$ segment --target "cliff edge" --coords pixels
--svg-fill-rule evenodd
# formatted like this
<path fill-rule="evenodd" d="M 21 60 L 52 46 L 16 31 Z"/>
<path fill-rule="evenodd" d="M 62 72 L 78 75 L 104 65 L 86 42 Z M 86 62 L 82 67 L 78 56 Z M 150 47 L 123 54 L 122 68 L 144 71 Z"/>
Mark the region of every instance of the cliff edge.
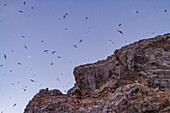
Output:
<path fill-rule="evenodd" d="M 61 113 L 65 112 L 74 113 L 106 113 L 110 112 L 114 113 L 138 113 L 136 112 L 142 113 L 155 112 L 153 113 L 162 112 L 170 112 L 170 33 L 164 35 L 160 35 L 153 38 L 140 40 L 115 51 L 113 55 L 109 56 L 106 60 L 99 61 L 91 64 L 81 65 L 75 68 L 73 73 L 75 77 L 76 82 L 73 88 L 68 91 L 67 94 L 63 94 L 58 90 L 53 90 L 43 89 L 38 92 L 28 104 L 25 109 L 23 113 Z"/>

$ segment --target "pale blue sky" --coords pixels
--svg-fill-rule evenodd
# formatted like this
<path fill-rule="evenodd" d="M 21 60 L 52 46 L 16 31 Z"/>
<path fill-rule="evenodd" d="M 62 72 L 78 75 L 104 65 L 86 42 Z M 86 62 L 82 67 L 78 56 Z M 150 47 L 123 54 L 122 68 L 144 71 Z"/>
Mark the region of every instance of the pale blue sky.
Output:
<path fill-rule="evenodd" d="M 4 65 L 0 69 L 0 112 L 7 113 L 22 113 L 25 107 L 32 98 L 39 90 L 43 88 L 58 89 L 62 91 L 70 89 L 73 85 L 75 83 L 73 74 L 72 74 L 74 67 L 82 64 L 91 63 L 104 59 L 109 55 L 113 54 L 114 50 L 133 42 L 143 38 L 149 38 L 166 33 L 170 32 L 170 11 L 169 0 L 113 0 L 37 0 L 26 0 L 26 5 L 22 5 L 25 0 L 0 0 L 0 64 Z M 47 54 L 42 52 L 46 49 L 50 50 Z M 23 91 L 23 86 L 27 86 L 27 91 Z M 122 30 L 124 34 L 120 34 L 117 30 Z M 32 83 L 30 79 L 37 81 L 37 83 Z M 55 54 L 51 55 L 52 50 L 57 52 Z M 4 54 L 7 54 L 7 60 L 4 59 Z M 63 17 L 67 12 L 68 14 L 64 20 Z M 19 61 L 23 65 L 16 65 Z M 24 47 L 25 44 L 28 48 L 27 51 Z M 73 48 L 75 44 L 79 48 Z M 24 13 L 23 14 L 19 12 L 21 9 Z M 55 64 L 51 66 L 51 61 Z M 139 13 L 135 14 L 138 9 Z M 7 7 L 3 5 L 7 3 Z M 34 6 L 34 10 L 30 8 Z M 164 12 L 165 8 L 168 12 Z M 121 22 L 122 26 L 118 26 Z M 14 49 L 14 53 L 10 51 Z M 61 56 L 60 60 L 57 56 Z M 82 39 L 81 43 L 78 42 Z M 109 41 L 112 40 L 113 44 Z M 16 103 L 15 107 L 12 106 Z M 90 26 L 90 32 L 88 31 Z M 58 77 L 60 81 L 57 80 Z"/>

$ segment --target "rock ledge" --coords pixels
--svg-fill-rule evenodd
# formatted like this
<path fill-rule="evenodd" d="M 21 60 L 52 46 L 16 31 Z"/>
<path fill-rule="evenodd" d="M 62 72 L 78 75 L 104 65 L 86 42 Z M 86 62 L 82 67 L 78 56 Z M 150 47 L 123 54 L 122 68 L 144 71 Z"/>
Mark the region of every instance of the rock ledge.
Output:
<path fill-rule="evenodd" d="M 164 35 L 160 35 L 154 38 L 140 40 L 115 51 L 113 55 L 109 56 L 106 60 L 99 61 L 95 63 L 83 65 L 76 67 L 73 72 L 75 77 L 76 82 L 73 88 L 68 91 L 67 94 L 63 94 L 58 90 L 53 90 L 43 89 L 38 92 L 28 104 L 25 109 L 24 113 L 61 113 L 65 112 L 76 113 L 109 113 L 107 112 L 124 113 L 138 113 L 136 112 L 142 113 L 155 112 L 153 113 L 162 112 L 170 112 L 170 33 Z"/>

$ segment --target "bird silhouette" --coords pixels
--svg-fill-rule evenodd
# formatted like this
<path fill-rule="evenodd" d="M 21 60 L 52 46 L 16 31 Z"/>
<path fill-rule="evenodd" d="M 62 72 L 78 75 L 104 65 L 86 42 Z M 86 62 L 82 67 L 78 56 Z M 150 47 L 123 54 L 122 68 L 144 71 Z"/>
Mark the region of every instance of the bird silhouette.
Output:
<path fill-rule="evenodd" d="M 34 9 L 34 7 L 31 7 L 31 9 Z"/>
<path fill-rule="evenodd" d="M 19 12 L 21 13 L 25 13 L 24 12 L 20 10 Z"/>
<path fill-rule="evenodd" d="M 0 67 L 4 66 L 2 65 L 1 63 Z"/>
<path fill-rule="evenodd" d="M 113 44 L 113 42 L 114 41 L 110 40 L 109 41 Z"/>
<path fill-rule="evenodd" d="M 51 62 L 51 65 L 53 65 L 53 62 Z"/>
<path fill-rule="evenodd" d="M 58 81 L 61 81 L 59 80 L 61 79 L 57 78 Z"/>
<path fill-rule="evenodd" d="M 164 11 L 167 12 L 167 10 Z"/>
<path fill-rule="evenodd" d="M 4 4 L 4 6 L 7 6 L 7 4 Z"/>
<path fill-rule="evenodd" d="M 44 53 L 48 53 L 48 50 L 44 50 Z"/>
<path fill-rule="evenodd" d="M 36 82 L 34 80 L 30 79 L 31 82 Z"/>
<path fill-rule="evenodd" d="M 89 17 L 86 17 L 86 21 L 88 18 Z"/>
<path fill-rule="evenodd" d="M 20 36 L 24 38 L 26 37 L 24 36 Z"/>
<path fill-rule="evenodd" d="M 59 55 L 58 58 L 61 58 Z"/>
<path fill-rule="evenodd" d="M 79 42 L 80 44 L 82 42 L 82 38 Z"/>
<path fill-rule="evenodd" d="M 22 64 L 18 62 L 17 65 L 22 65 Z"/>
<path fill-rule="evenodd" d="M 52 54 L 56 53 L 56 51 L 54 51 L 50 54 Z"/>
<path fill-rule="evenodd" d="M 77 45 L 72 45 L 76 48 L 77 48 Z"/>
<path fill-rule="evenodd" d="M 64 14 L 63 18 L 64 20 L 66 16 Z"/>
<path fill-rule="evenodd" d="M 120 26 L 121 26 L 121 24 L 117 25 Z"/>
<path fill-rule="evenodd" d="M 25 5 L 26 4 L 26 0 L 23 4 Z"/>
<path fill-rule="evenodd" d="M 13 106 L 14 108 L 16 106 L 16 102 Z"/>
<path fill-rule="evenodd" d="M 136 15 L 138 12 L 140 11 L 136 11 Z"/>
<path fill-rule="evenodd" d="M 64 14 L 67 15 L 68 15 L 68 13 Z"/>
<path fill-rule="evenodd" d="M 6 53 L 5 55 L 4 53 L 4 58 L 7 59 Z"/>
<path fill-rule="evenodd" d="M 116 30 L 120 33 L 123 34 L 123 32 L 119 30 Z"/>
<path fill-rule="evenodd" d="M 25 49 L 28 49 L 26 45 L 24 45 Z"/>

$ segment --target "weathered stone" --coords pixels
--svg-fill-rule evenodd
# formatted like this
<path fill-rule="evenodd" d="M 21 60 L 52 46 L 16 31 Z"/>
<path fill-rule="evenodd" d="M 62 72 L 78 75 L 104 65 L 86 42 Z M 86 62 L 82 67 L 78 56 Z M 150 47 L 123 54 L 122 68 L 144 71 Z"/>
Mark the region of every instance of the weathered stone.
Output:
<path fill-rule="evenodd" d="M 154 38 L 140 40 L 115 51 L 113 55 L 109 56 L 106 60 L 99 61 L 95 63 L 91 64 L 82 65 L 75 68 L 73 73 L 75 77 L 76 82 L 73 88 L 68 91 L 67 94 L 63 94 L 58 90 L 53 90 L 43 89 L 38 92 L 28 104 L 25 109 L 24 113 L 62 113 L 66 112 L 73 113 L 138 113 L 136 112 L 142 113 L 155 112 L 153 113 L 164 112 L 170 112 L 170 48 L 170 34 L 164 34 L 166 35 L 161 35 Z"/>

